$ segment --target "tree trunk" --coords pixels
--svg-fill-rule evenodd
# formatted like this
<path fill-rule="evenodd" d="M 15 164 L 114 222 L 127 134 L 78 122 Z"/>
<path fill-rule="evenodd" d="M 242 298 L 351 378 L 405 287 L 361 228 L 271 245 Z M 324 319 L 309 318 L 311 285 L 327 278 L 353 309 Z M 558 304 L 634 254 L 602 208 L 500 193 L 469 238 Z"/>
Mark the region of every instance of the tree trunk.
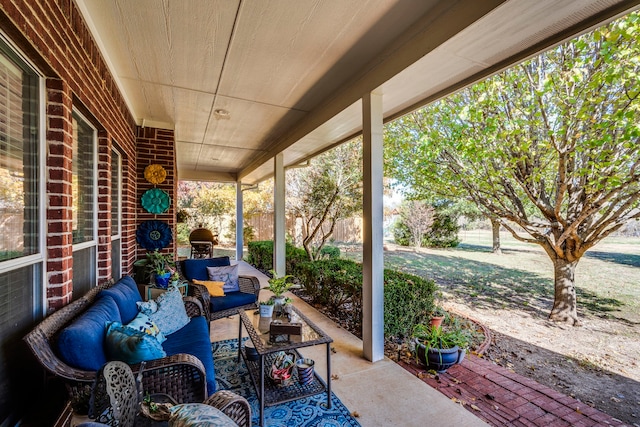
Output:
<path fill-rule="evenodd" d="M 579 321 L 577 315 L 577 302 L 575 286 L 575 271 L 578 261 L 570 262 L 564 259 L 558 258 L 553 259 L 554 267 L 554 303 L 550 314 L 549 319 L 553 321 L 564 322 L 574 326 L 579 326 Z"/>
<path fill-rule="evenodd" d="M 495 254 L 501 254 L 500 239 L 500 223 L 497 219 L 491 218 L 490 221 L 491 221 L 492 229 L 492 252 Z"/>

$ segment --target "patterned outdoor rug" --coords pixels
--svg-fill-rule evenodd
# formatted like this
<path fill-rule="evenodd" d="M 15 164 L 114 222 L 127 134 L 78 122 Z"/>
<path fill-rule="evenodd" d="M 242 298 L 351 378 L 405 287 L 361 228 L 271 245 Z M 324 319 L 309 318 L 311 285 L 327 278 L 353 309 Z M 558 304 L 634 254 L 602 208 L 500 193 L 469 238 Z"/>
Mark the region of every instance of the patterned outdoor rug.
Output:
<path fill-rule="evenodd" d="M 326 409 L 326 393 L 316 395 L 290 402 L 265 407 L 265 426 L 273 427 L 277 426 L 332 427 L 357 427 L 361 425 L 351 416 L 350 412 L 334 394 L 331 395 L 332 403 L 332 409 Z M 226 389 L 234 392 L 246 398 L 251 405 L 253 426 L 257 426 L 259 422 L 259 407 L 257 397 L 247 369 L 243 361 L 238 365 L 237 359 L 238 343 L 237 339 L 212 342 L 212 349 L 215 365 L 216 380 L 218 385 L 218 389 Z"/>

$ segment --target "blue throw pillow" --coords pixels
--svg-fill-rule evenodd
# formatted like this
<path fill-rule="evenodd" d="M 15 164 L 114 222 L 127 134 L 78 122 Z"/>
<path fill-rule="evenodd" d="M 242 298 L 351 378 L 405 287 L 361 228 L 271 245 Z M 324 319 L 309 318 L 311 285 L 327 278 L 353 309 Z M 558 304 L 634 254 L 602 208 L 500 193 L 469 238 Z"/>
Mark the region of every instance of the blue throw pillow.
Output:
<path fill-rule="evenodd" d="M 95 302 L 79 317 L 61 331 L 57 340 L 57 348 L 61 359 L 71 367 L 91 371 L 96 371 L 107 362 L 106 352 L 104 347 L 105 329 L 106 322 L 121 321 L 119 310 L 115 301 L 110 296 L 104 296 Z"/>
<path fill-rule="evenodd" d="M 163 293 L 155 300 L 157 304 L 157 311 L 148 316 L 158 327 L 164 335 L 168 335 L 177 331 L 189 323 L 189 318 L 186 311 L 180 290 L 176 286 Z"/>
<path fill-rule="evenodd" d="M 167 356 L 157 339 L 149 335 L 125 326 L 118 322 L 110 322 L 107 326 L 107 330 L 105 342 L 105 347 L 109 360 L 115 360 L 122 361 L 129 364 L 134 364 L 150 360 L 157 359 Z"/>
<path fill-rule="evenodd" d="M 209 280 L 213 281 L 224 282 L 223 290 L 225 294 L 229 292 L 235 292 L 240 290 L 239 286 L 238 275 L 238 264 L 232 266 L 214 267 L 207 267 L 208 276 Z"/>
<path fill-rule="evenodd" d="M 207 267 L 226 266 L 230 266 L 230 258 L 227 256 L 222 257 L 201 259 L 187 259 L 182 262 L 182 273 L 190 282 L 194 279 L 201 280 L 209 280 L 208 277 Z"/>

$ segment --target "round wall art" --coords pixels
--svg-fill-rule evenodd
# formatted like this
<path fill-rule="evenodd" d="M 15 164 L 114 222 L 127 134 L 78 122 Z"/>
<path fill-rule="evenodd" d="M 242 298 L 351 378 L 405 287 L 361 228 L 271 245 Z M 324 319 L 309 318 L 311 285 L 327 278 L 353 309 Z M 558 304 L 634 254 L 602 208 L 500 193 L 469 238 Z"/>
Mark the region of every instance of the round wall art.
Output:
<path fill-rule="evenodd" d="M 144 209 L 148 212 L 154 214 L 160 214 L 166 212 L 169 208 L 171 200 L 169 194 L 163 190 L 156 188 L 147 190 L 142 196 L 141 199 L 141 203 Z"/>
<path fill-rule="evenodd" d="M 149 220 L 141 223 L 136 232 L 137 242 L 145 249 L 149 250 L 162 249 L 168 246 L 172 239 L 172 231 L 168 224 L 162 221 L 154 220 Z"/>
<path fill-rule="evenodd" d="M 144 175 L 145 179 L 149 182 L 155 185 L 159 184 L 165 181 L 167 174 L 166 170 L 162 166 L 158 164 L 151 164 L 145 168 Z"/>

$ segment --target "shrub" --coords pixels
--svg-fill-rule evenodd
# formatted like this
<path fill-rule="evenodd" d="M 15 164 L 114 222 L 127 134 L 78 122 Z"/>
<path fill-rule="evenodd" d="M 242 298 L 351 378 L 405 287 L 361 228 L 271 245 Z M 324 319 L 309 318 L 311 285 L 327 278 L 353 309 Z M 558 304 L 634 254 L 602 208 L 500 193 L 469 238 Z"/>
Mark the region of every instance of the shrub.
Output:
<path fill-rule="evenodd" d="M 411 239 L 411 233 L 409 227 L 399 219 L 393 224 L 393 234 L 395 243 L 402 246 L 409 246 L 412 244 Z"/>
<path fill-rule="evenodd" d="M 336 259 L 340 258 L 340 248 L 335 246 L 332 246 L 326 245 L 321 248 L 320 253 L 320 259 Z"/>
<path fill-rule="evenodd" d="M 323 305 L 334 311 L 347 310 L 352 311 L 351 316 L 361 318 L 362 283 L 363 279 L 361 264 L 345 259 L 331 259 L 304 263 L 299 268 L 299 278 L 306 293 L 314 303 Z"/>
<path fill-rule="evenodd" d="M 437 212 L 435 218 L 431 231 L 424 236 L 423 243 L 424 246 L 444 248 L 449 247 L 455 247 L 459 245 L 458 233 L 460 228 L 454 215 L 441 212 Z"/>
<path fill-rule="evenodd" d="M 459 230 L 455 216 L 441 212 L 437 212 L 431 230 L 423 236 L 422 243 L 422 247 L 436 247 L 440 248 L 455 247 L 459 244 L 458 234 Z M 393 230 L 394 240 L 396 244 L 404 246 L 410 246 L 413 244 L 409 227 L 399 219 L 394 223 Z"/>
<path fill-rule="evenodd" d="M 362 265 L 351 260 L 339 259 L 308 262 L 301 265 L 299 278 L 307 295 L 311 298 L 314 303 L 323 305 L 335 313 L 348 318 L 349 323 L 361 329 L 362 309 Z M 434 306 L 434 294 L 436 290 L 435 282 L 413 275 L 399 272 L 392 270 L 384 270 L 384 328 L 385 336 L 409 337 L 412 331 L 414 325 L 427 321 Z"/>
<path fill-rule="evenodd" d="M 433 281 L 417 276 L 392 270 L 384 269 L 384 330 L 385 336 L 409 337 L 415 325 L 426 321 L 434 307 L 434 294 L 437 288 Z"/>
<path fill-rule="evenodd" d="M 248 242 L 248 254 L 247 261 L 261 271 L 268 271 L 273 269 L 273 241 L 258 241 Z M 287 274 L 297 275 L 298 266 L 308 260 L 307 254 L 304 250 L 287 243 L 286 246 L 286 270 Z"/>

